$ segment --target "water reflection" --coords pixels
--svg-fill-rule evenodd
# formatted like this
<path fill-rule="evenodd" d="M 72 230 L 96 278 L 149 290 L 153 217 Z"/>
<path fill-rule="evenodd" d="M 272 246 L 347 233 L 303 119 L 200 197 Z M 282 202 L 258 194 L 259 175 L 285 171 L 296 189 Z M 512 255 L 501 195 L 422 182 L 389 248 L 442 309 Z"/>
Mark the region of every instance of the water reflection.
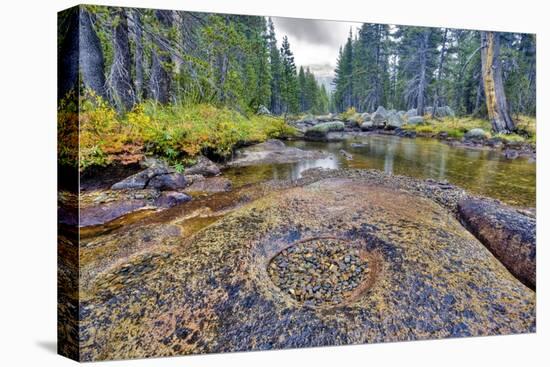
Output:
<path fill-rule="evenodd" d="M 302 173 L 307 170 L 312 168 L 335 169 L 339 168 L 339 161 L 333 157 L 322 159 L 301 161 L 295 164 L 291 164 L 291 179 L 298 179 L 302 177 Z"/>
<path fill-rule="evenodd" d="M 410 139 L 380 135 L 370 135 L 341 142 L 327 143 L 296 141 L 287 144 L 303 149 L 328 151 L 334 154 L 332 158 L 304 161 L 292 164 L 266 165 L 231 169 L 225 172 L 234 182 L 235 186 L 272 179 L 299 179 L 305 170 L 317 167 L 332 169 L 341 167 L 378 169 L 387 173 L 422 178 L 432 178 L 438 180 L 446 180 L 475 193 L 500 199 L 511 204 L 535 207 L 535 185 L 536 165 L 522 158 L 511 161 L 507 160 L 497 151 L 452 147 L 433 139 Z M 339 152 L 342 148 L 353 155 L 353 159 L 348 161 Z"/>

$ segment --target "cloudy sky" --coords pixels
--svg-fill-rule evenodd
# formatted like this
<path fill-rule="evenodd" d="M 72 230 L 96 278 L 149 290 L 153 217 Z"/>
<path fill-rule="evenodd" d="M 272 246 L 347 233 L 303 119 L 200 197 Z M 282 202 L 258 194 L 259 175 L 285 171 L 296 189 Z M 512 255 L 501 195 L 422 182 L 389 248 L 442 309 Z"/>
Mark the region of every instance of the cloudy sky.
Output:
<path fill-rule="evenodd" d="M 361 23 L 357 23 L 334 21 L 273 17 L 277 40 L 280 46 L 283 36 L 287 34 L 291 49 L 295 57 L 295 62 L 298 68 L 301 66 L 310 67 L 311 71 L 316 75 L 317 79 L 327 87 L 334 75 L 334 71 L 338 54 L 339 47 L 345 43 L 349 33 L 350 27 L 354 29 L 354 34 Z"/>

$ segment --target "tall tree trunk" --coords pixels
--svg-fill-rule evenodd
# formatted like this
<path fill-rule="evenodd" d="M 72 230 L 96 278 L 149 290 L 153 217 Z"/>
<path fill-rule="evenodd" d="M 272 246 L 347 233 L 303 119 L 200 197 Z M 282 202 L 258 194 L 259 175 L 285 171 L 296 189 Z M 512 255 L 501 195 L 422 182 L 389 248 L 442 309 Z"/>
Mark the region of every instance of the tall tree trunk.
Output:
<path fill-rule="evenodd" d="M 515 130 L 515 125 L 510 115 L 503 84 L 501 63 L 500 60 L 500 35 L 496 32 L 487 32 L 483 31 L 481 34 L 481 51 L 482 73 L 488 116 L 492 124 L 493 130 L 498 133 L 508 133 Z"/>
<path fill-rule="evenodd" d="M 167 44 L 167 40 L 163 38 L 165 33 L 169 31 L 173 24 L 173 17 L 171 11 L 167 10 L 156 10 L 155 15 L 160 24 L 163 31 L 158 34 L 153 36 L 153 40 L 154 46 L 151 51 L 152 57 L 152 61 L 149 88 L 152 97 L 158 102 L 164 104 L 168 103 L 170 101 L 171 79 L 169 68 L 171 61 L 170 53 Z"/>
<path fill-rule="evenodd" d="M 473 115 L 477 115 L 480 113 L 480 109 L 482 104 L 483 88 L 483 79 L 479 77 L 478 88 L 477 86 L 475 106 L 472 113 Z"/>
<path fill-rule="evenodd" d="M 79 7 L 75 7 L 64 12 L 58 14 L 58 43 L 58 99 L 65 98 L 69 92 L 73 91 L 78 95 L 79 59 Z"/>
<path fill-rule="evenodd" d="M 420 50 L 420 73 L 418 86 L 417 105 L 417 114 L 421 116 L 424 114 L 425 95 L 426 85 L 426 77 L 427 59 L 427 55 L 428 43 L 430 35 L 431 30 L 427 29 L 423 32 Z"/>
<path fill-rule="evenodd" d="M 446 51 L 448 30 L 449 29 L 445 28 L 439 60 L 437 76 L 437 80 L 435 88 L 432 113 L 432 118 L 436 117 L 436 111 L 439 106 L 440 92 L 440 87 Z"/>
<path fill-rule="evenodd" d="M 375 77 L 375 100 L 374 104 L 373 109 L 375 109 L 382 104 L 382 88 L 381 73 L 385 72 L 385 65 L 380 66 L 381 56 L 380 47 L 382 34 L 381 36 L 381 29 L 382 25 L 378 25 L 377 28 L 375 55 L 376 70 Z"/>
<path fill-rule="evenodd" d="M 102 98 L 106 98 L 105 87 L 104 59 L 100 41 L 94 29 L 91 14 L 86 10 L 84 6 L 80 6 L 79 25 L 80 41 L 79 48 L 79 71 L 82 79 L 81 80 L 85 87 L 93 91 Z"/>
<path fill-rule="evenodd" d="M 134 60 L 135 74 L 134 87 L 135 85 L 135 96 L 137 102 L 141 101 L 143 97 L 144 74 L 143 57 L 143 35 L 141 19 L 138 9 L 133 9 L 131 16 L 133 25 L 132 27 L 133 31 L 132 33 L 135 46 Z"/>
<path fill-rule="evenodd" d="M 131 109 L 135 102 L 135 97 L 131 75 L 131 64 L 130 47 L 128 35 L 128 24 L 126 10 L 122 8 L 118 8 L 113 11 L 116 21 L 113 28 L 113 47 L 114 51 L 113 60 L 109 76 L 109 92 L 112 100 L 116 106 L 119 112 L 127 111 Z"/>

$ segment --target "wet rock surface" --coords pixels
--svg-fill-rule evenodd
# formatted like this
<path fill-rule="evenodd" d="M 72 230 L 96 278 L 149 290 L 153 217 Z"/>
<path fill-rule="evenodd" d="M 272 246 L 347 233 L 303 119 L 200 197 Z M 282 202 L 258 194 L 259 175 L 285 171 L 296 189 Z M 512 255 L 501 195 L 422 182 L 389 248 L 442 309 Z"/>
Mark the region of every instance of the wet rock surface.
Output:
<path fill-rule="evenodd" d="M 307 151 L 292 147 L 287 147 L 281 140 L 272 139 L 263 143 L 242 149 L 237 151 L 236 158 L 227 164 L 230 167 L 241 167 L 253 165 L 264 164 L 292 163 L 302 160 L 327 158 L 329 154 L 319 151 Z"/>
<path fill-rule="evenodd" d="M 520 212 L 516 209 L 494 201 L 471 198 L 465 198 L 458 202 L 458 211 L 461 219 L 470 230 L 517 278 L 534 290 L 536 286 L 536 221 L 533 217 Z"/>
<path fill-rule="evenodd" d="M 150 189 L 142 190 L 110 190 L 98 192 L 81 193 L 80 210 L 80 220 L 79 224 L 81 227 L 101 225 L 109 222 L 129 214 L 145 210 L 156 210 L 169 208 L 174 206 L 191 200 L 190 196 L 183 193 L 167 191 L 163 192 Z"/>
<path fill-rule="evenodd" d="M 209 193 L 222 192 L 226 192 L 232 190 L 232 184 L 230 180 L 226 178 L 222 177 L 209 177 L 205 178 L 201 178 L 194 180 L 192 184 L 185 189 L 185 191 L 190 193 L 197 192 Z"/>
<path fill-rule="evenodd" d="M 126 178 L 118 182 L 111 186 L 111 190 L 119 190 L 136 189 L 134 190 L 145 189 L 175 190 L 186 187 L 187 183 L 184 175 L 176 172 L 172 169 L 163 165 L 159 165 L 157 166 L 153 166 Z"/>
<path fill-rule="evenodd" d="M 329 171 L 313 170 L 297 181 L 268 183 L 263 195 L 249 196 L 249 202 L 189 236 L 169 229 L 181 220 L 178 207 L 163 212 L 158 220 L 167 225 L 158 233 L 147 237 L 148 229 L 134 226 L 142 241 L 128 240 L 132 243 L 148 243 L 143 252 L 110 264 L 108 268 L 89 279 L 88 292 L 80 307 L 80 333 L 81 358 L 86 361 L 168 355 L 321 346 L 529 332 L 535 331 L 535 292 L 516 279 L 455 217 L 457 202 L 466 196 L 463 191 L 445 183 L 421 181 L 364 170 Z M 343 239 L 335 244 L 323 243 L 318 246 L 332 249 L 362 267 L 361 252 L 366 253 L 366 268 L 377 277 L 362 290 L 342 297 L 343 302 L 332 302 L 332 298 L 324 298 L 322 304 L 309 307 L 300 299 L 275 284 L 269 274 L 270 262 L 289 248 L 299 248 L 301 241 L 327 237 Z M 87 247 L 99 251 L 105 241 L 93 240 Z M 319 263 L 331 257 L 329 252 L 313 254 Z M 342 280 L 348 269 L 344 267 L 335 277 Z M 347 290 L 334 286 L 333 292 L 344 294 Z M 306 252 L 287 256 L 306 256 Z M 355 279 L 356 283 L 365 284 L 363 279 Z"/>

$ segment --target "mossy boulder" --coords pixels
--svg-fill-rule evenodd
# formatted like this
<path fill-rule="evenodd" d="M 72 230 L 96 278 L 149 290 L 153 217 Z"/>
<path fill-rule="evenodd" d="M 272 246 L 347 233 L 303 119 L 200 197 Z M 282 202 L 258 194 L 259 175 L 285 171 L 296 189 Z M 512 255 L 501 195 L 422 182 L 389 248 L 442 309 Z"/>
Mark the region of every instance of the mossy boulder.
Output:
<path fill-rule="evenodd" d="M 330 121 L 332 122 L 321 123 L 309 128 L 305 132 L 304 137 L 308 140 L 312 140 L 323 141 L 327 140 L 327 134 L 330 132 L 337 132 L 345 130 L 345 124 L 340 121 Z"/>

